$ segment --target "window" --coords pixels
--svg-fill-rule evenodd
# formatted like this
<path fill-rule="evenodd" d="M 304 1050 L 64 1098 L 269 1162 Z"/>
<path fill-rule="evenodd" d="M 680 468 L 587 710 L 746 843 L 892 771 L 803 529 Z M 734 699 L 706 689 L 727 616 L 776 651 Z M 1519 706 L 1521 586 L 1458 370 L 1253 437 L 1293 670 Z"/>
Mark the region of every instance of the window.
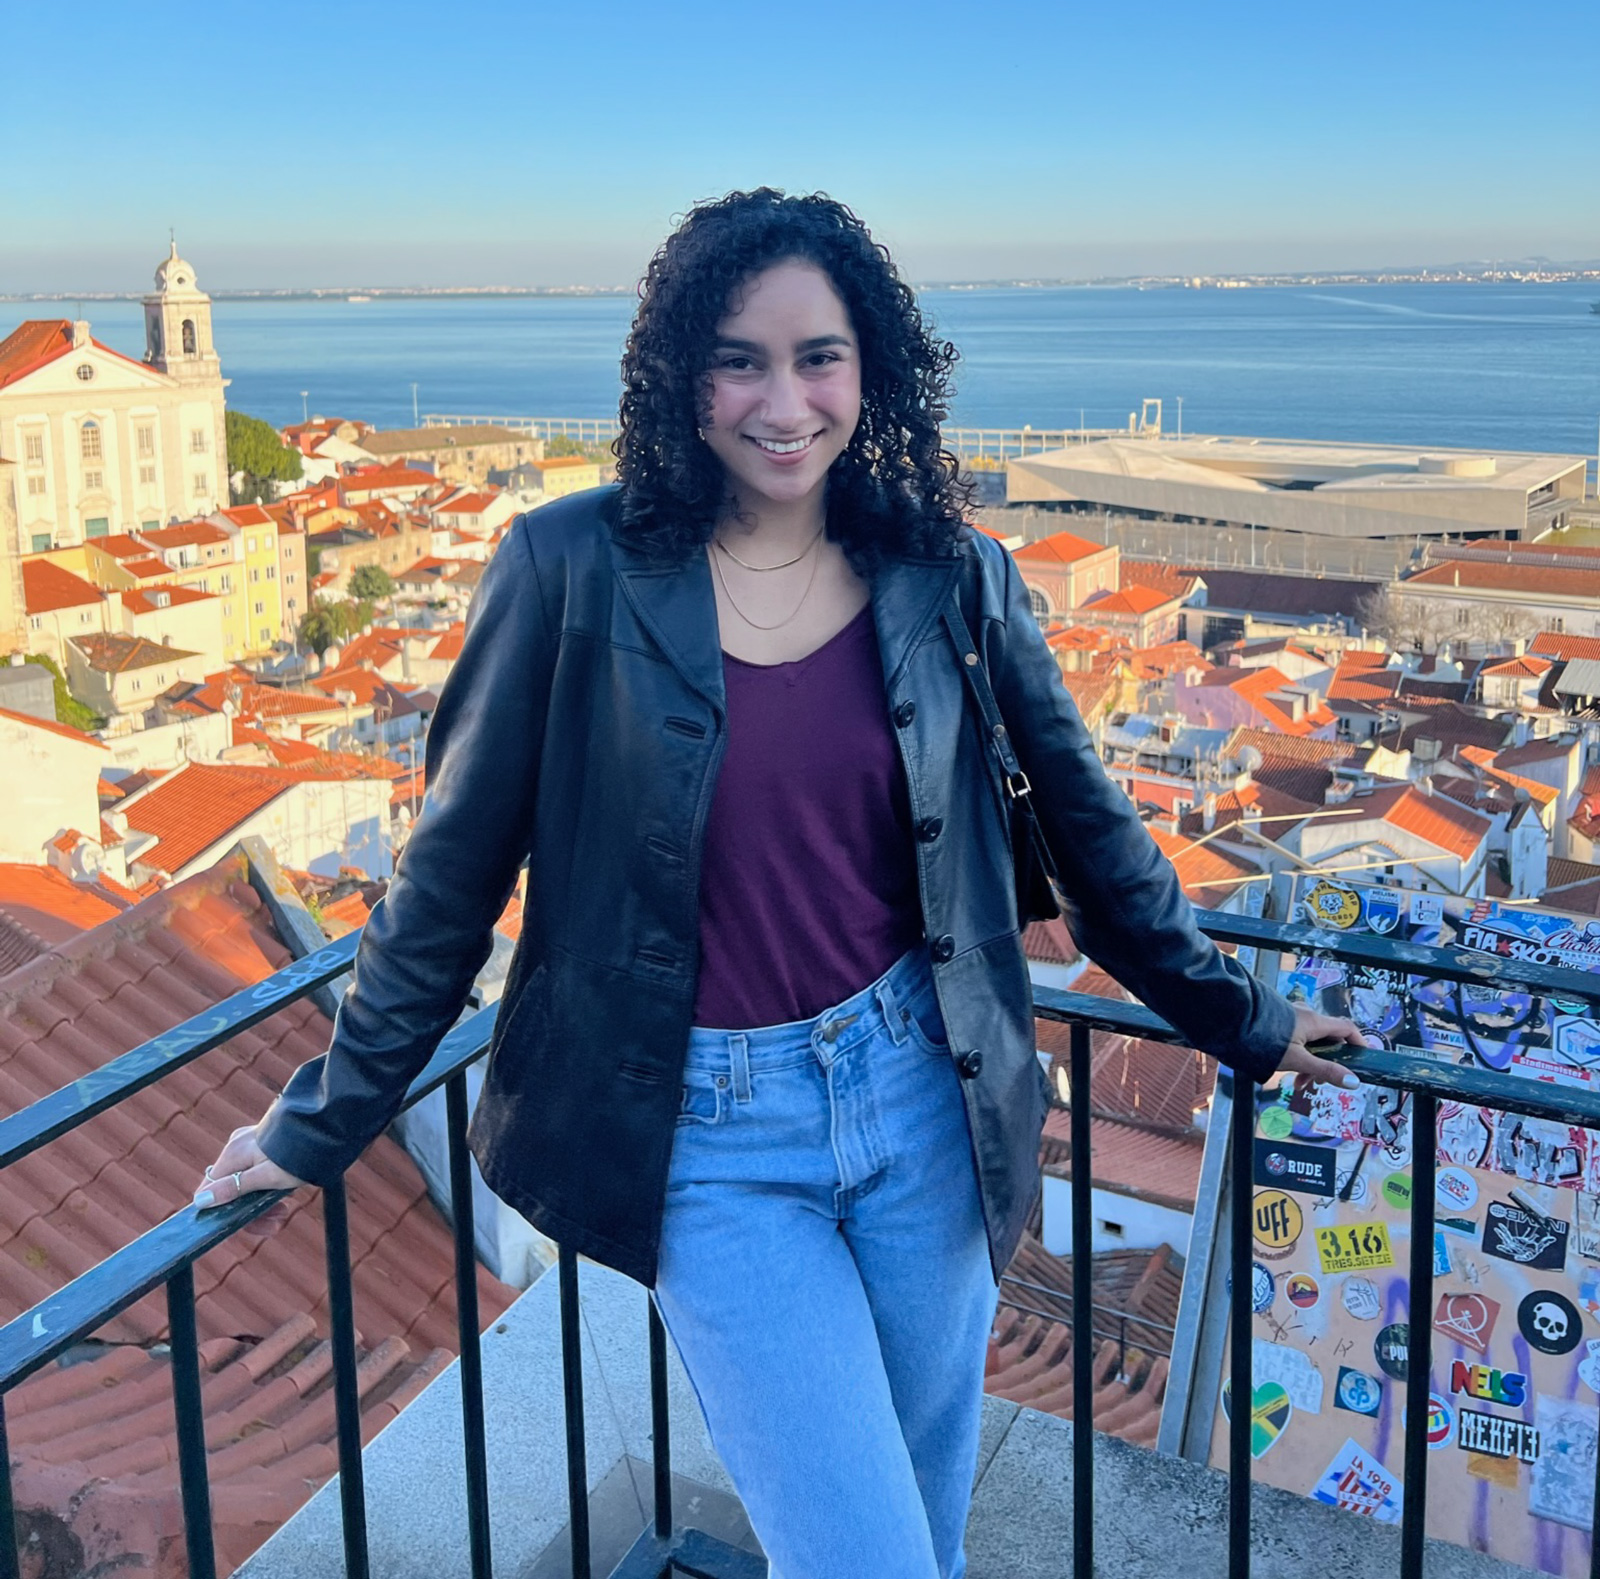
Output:
<path fill-rule="evenodd" d="M 285 580 L 286 584 L 293 585 L 296 581 L 296 575 L 293 571 L 286 573 Z"/>
<path fill-rule="evenodd" d="M 91 491 L 104 489 L 103 473 L 99 470 L 86 470 L 83 475 L 83 483 L 86 491 Z"/>
<path fill-rule="evenodd" d="M 142 691 L 142 680 L 139 676 L 132 677 L 131 686 L 132 691 L 137 692 Z"/>
<path fill-rule="evenodd" d="M 104 517 L 87 518 L 84 524 L 86 537 L 91 539 L 109 536 L 109 519 Z"/>
<path fill-rule="evenodd" d="M 1456 624 L 1462 628 L 1470 624 L 1472 611 L 1467 608 L 1463 607 L 1456 610 Z"/>
<path fill-rule="evenodd" d="M 222 572 L 220 579 L 220 590 L 225 593 L 231 592 L 231 574 L 227 572 Z"/>
<path fill-rule="evenodd" d="M 135 430 L 136 454 L 141 458 L 153 458 L 155 454 L 155 435 L 153 426 L 146 424 L 141 424 Z"/>
<path fill-rule="evenodd" d="M 98 461 L 103 458 L 102 437 L 98 424 L 91 420 L 84 423 L 81 430 L 81 456 L 84 461 Z"/>
<path fill-rule="evenodd" d="M 138 475 L 139 484 L 153 486 L 156 481 L 156 469 L 154 465 L 140 465 Z"/>
<path fill-rule="evenodd" d="M 160 524 L 158 520 L 140 521 L 140 529 L 144 531 L 152 531 L 157 529 Z"/>
<path fill-rule="evenodd" d="M 207 449 L 205 429 L 200 428 L 191 430 L 190 438 L 190 454 L 205 454 Z"/>
<path fill-rule="evenodd" d="M 255 566 L 250 568 L 250 579 L 252 583 L 259 583 L 261 579 L 261 571 L 259 566 Z"/>
<path fill-rule="evenodd" d="M 186 319 L 182 321 L 181 334 L 182 351 L 184 355 L 192 356 L 197 354 L 197 339 L 195 325 L 193 320 Z"/>
<path fill-rule="evenodd" d="M 27 464 L 31 466 L 44 465 L 44 435 L 37 433 L 24 435 L 24 457 Z"/>
<path fill-rule="evenodd" d="M 208 475 L 204 473 L 195 473 L 192 477 L 192 492 L 197 498 L 206 495 L 209 488 Z"/>
<path fill-rule="evenodd" d="M 254 611 L 257 616 L 264 615 L 264 603 L 258 599 L 254 604 Z"/>
<path fill-rule="evenodd" d="M 1029 602 L 1031 611 L 1037 620 L 1043 620 L 1047 618 L 1050 612 L 1048 602 L 1044 594 L 1036 589 L 1029 589 Z"/>
<path fill-rule="evenodd" d="M 32 535 L 32 551 L 37 553 L 49 550 L 52 545 L 51 535 L 47 533 L 42 534 L 36 533 Z"/>
<path fill-rule="evenodd" d="M 277 566 L 270 564 L 266 568 L 266 579 L 269 581 L 276 581 L 276 572 Z"/>
<path fill-rule="evenodd" d="M 34 475 L 27 478 L 27 491 L 30 496 L 43 496 L 47 490 L 47 479 L 43 476 Z"/>
<path fill-rule="evenodd" d="M 252 555 L 256 553 L 257 549 L 256 539 L 253 535 L 246 538 L 246 553 Z"/>
<path fill-rule="evenodd" d="M 1557 617 L 1550 620 L 1547 627 L 1552 633 L 1559 634 L 1564 634 L 1565 630 L 1565 623 L 1564 618 Z"/>

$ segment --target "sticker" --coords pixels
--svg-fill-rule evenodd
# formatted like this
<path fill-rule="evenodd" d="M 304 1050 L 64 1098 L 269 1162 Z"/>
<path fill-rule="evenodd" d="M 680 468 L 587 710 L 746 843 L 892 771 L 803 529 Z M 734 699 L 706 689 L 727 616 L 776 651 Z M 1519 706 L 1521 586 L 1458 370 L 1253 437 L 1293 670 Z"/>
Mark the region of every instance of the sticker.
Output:
<path fill-rule="evenodd" d="M 1433 1322 L 1436 1331 L 1481 1355 L 1487 1355 L 1490 1340 L 1500 1309 L 1498 1302 L 1477 1294 L 1451 1294 L 1443 1294 L 1439 1299 Z"/>
<path fill-rule="evenodd" d="M 1334 1196 L 1336 1155 L 1330 1148 L 1257 1140 L 1254 1144 L 1254 1182 L 1258 1185 L 1273 1186 L 1328 1197 Z"/>
<path fill-rule="evenodd" d="M 1449 1240 L 1444 1230 L 1436 1227 L 1434 1234 L 1433 1274 L 1436 1278 L 1451 1276 L 1454 1270 L 1450 1254 Z"/>
<path fill-rule="evenodd" d="M 1381 1300 L 1376 1286 L 1368 1279 L 1360 1277 L 1350 1277 L 1342 1288 L 1341 1299 L 1345 1310 L 1358 1320 L 1376 1320 L 1381 1310 Z"/>
<path fill-rule="evenodd" d="M 1351 1167 L 1339 1169 L 1336 1176 L 1336 1195 L 1338 1199 L 1358 1208 L 1365 1206 L 1370 1194 L 1368 1182 L 1360 1170 L 1360 1158 Z"/>
<path fill-rule="evenodd" d="M 1524 1297 L 1518 1308 L 1518 1327 L 1532 1348 L 1549 1355 L 1564 1355 L 1576 1348 L 1582 1337 L 1582 1319 L 1576 1307 L 1563 1295 L 1553 1290 L 1536 1289 Z"/>
<path fill-rule="evenodd" d="M 1591 1390 L 1600 1393 L 1600 1340 L 1590 1339 L 1587 1343 L 1587 1356 L 1577 1367 L 1578 1376 Z"/>
<path fill-rule="evenodd" d="M 1275 1383 L 1266 1383 L 1253 1387 L 1250 1437 L 1252 1458 L 1259 1459 L 1271 1448 L 1288 1425 L 1293 1413 L 1292 1401 L 1283 1387 Z M 1222 1405 L 1225 1416 L 1231 1420 L 1231 1379 L 1223 1384 Z"/>
<path fill-rule="evenodd" d="M 1515 1459 L 1498 1459 L 1484 1455 L 1468 1453 L 1465 1458 L 1467 1473 L 1477 1478 L 1516 1491 L 1520 1485 L 1520 1462 Z"/>
<path fill-rule="evenodd" d="M 1384 1180 L 1382 1186 L 1382 1194 L 1385 1201 L 1390 1207 L 1400 1211 L 1408 1211 L 1411 1205 L 1412 1187 L 1410 1175 L 1397 1172 L 1388 1175 Z"/>
<path fill-rule="evenodd" d="M 1300 1309 L 1308 1309 L 1316 1305 L 1320 1296 L 1320 1287 L 1314 1278 L 1306 1273 L 1295 1273 L 1286 1280 L 1284 1287 L 1285 1294 L 1290 1303 Z"/>
<path fill-rule="evenodd" d="M 1282 1259 L 1292 1251 L 1303 1229 L 1303 1215 L 1299 1204 L 1283 1189 L 1259 1192 L 1254 1198 L 1254 1237 L 1257 1248 L 1270 1259 Z"/>
<path fill-rule="evenodd" d="M 1308 1414 L 1319 1414 L 1322 1410 L 1324 1386 L 1322 1374 L 1308 1355 L 1297 1349 L 1257 1338 L 1252 1343 L 1252 1383 L 1257 1386 L 1267 1382 L 1275 1383 L 1283 1388 L 1298 1411 Z"/>
<path fill-rule="evenodd" d="M 1366 923 L 1373 932 L 1383 936 L 1393 932 L 1400 920 L 1400 894 L 1393 889 L 1380 887 L 1370 887 L 1364 891 Z"/>
<path fill-rule="evenodd" d="M 1260 1314 L 1269 1309 L 1274 1300 L 1276 1289 L 1275 1279 L 1272 1273 L 1257 1261 L 1252 1267 L 1252 1301 L 1254 1313 Z"/>
<path fill-rule="evenodd" d="M 1537 1428 L 1525 1421 L 1502 1415 L 1492 1415 L 1462 1408 L 1459 1415 L 1458 1446 L 1468 1452 L 1496 1458 L 1514 1458 L 1524 1463 L 1535 1464 L 1540 1456 L 1540 1440 Z"/>
<path fill-rule="evenodd" d="M 1484 1110 L 1472 1105 L 1441 1101 L 1439 1105 L 1439 1161 L 1461 1168 L 1489 1167 L 1493 1135 L 1490 1119 Z"/>
<path fill-rule="evenodd" d="M 1397 1323 L 1385 1326 L 1379 1331 L 1374 1343 L 1374 1355 L 1379 1368 L 1388 1376 L 1399 1381 L 1407 1380 L 1409 1345 L 1409 1323 Z"/>
<path fill-rule="evenodd" d="M 1472 1176 L 1463 1169 L 1456 1167 L 1445 1167 L 1437 1173 L 1435 1186 L 1437 1204 L 1447 1210 L 1464 1212 L 1472 1209 L 1478 1198 L 1478 1187 Z"/>
<path fill-rule="evenodd" d="M 1587 1259 L 1600 1261 L 1600 1194 L 1579 1193 L 1575 1202 L 1578 1253 Z"/>
<path fill-rule="evenodd" d="M 1592 1521 L 1595 1481 L 1597 1408 L 1574 1400 L 1559 1399 L 1540 1394 L 1536 1401 L 1535 1419 L 1543 1451 L 1533 1468 L 1528 1503 L 1530 1513 L 1582 1530 L 1589 1530 Z"/>
<path fill-rule="evenodd" d="M 1449 1441 L 1455 1421 L 1455 1413 L 1446 1399 L 1437 1394 L 1430 1393 L 1426 1434 L 1429 1447 L 1436 1449 L 1442 1447 Z"/>
<path fill-rule="evenodd" d="M 1488 1205 L 1481 1247 L 1487 1254 L 1534 1269 L 1561 1270 L 1565 1266 L 1569 1224 L 1559 1219 L 1536 1215 L 1513 1203 L 1496 1201 Z"/>
<path fill-rule="evenodd" d="M 1313 1499 L 1388 1524 L 1399 1523 L 1402 1514 L 1403 1492 L 1395 1477 L 1367 1450 L 1348 1439 L 1336 1454 L 1311 1492 Z"/>
<path fill-rule="evenodd" d="M 1511 1408 L 1521 1408 L 1527 1400 L 1527 1375 L 1516 1371 L 1506 1372 L 1483 1365 L 1473 1365 L 1457 1359 L 1451 1365 L 1451 1392 L 1478 1400 Z M 1600 1348 L 1600 1342 L 1596 1342 L 1591 1348 Z"/>
<path fill-rule="evenodd" d="M 1449 1217 L 1437 1220 L 1437 1227 L 1443 1231 L 1474 1239 L 1478 1238 L 1481 1226 L 1474 1220 L 1466 1218 Z"/>
<path fill-rule="evenodd" d="M 1578 1303 L 1581 1309 L 1593 1319 L 1600 1320 L 1600 1274 L 1586 1272 L 1580 1278 L 1578 1284 Z"/>
<path fill-rule="evenodd" d="M 1442 896 L 1414 891 L 1410 896 L 1409 905 L 1409 920 L 1413 926 L 1439 926 L 1443 918 Z"/>
<path fill-rule="evenodd" d="M 1268 1139 L 1281 1140 L 1293 1134 L 1294 1116 L 1283 1103 L 1275 1103 L 1264 1108 L 1259 1115 L 1258 1126 L 1260 1135 Z"/>
<path fill-rule="evenodd" d="M 1309 913 L 1308 918 L 1314 925 L 1330 926 L 1346 931 L 1357 923 L 1361 914 L 1361 901 L 1357 892 L 1346 886 L 1323 879 L 1314 884 L 1304 896 L 1304 904 Z"/>
<path fill-rule="evenodd" d="M 1349 1367 L 1341 1366 L 1339 1370 L 1335 1398 L 1336 1407 L 1367 1416 L 1375 1416 L 1379 1413 L 1383 1392 L 1383 1382 L 1369 1374 Z"/>
<path fill-rule="evenodd" d="M 1316 1241 L 1321 1270 L 1327 1275 L 1391 1267 L 1394 1263 L 1387 1226 L 1379 1221 L 1317 1230 Z"/>

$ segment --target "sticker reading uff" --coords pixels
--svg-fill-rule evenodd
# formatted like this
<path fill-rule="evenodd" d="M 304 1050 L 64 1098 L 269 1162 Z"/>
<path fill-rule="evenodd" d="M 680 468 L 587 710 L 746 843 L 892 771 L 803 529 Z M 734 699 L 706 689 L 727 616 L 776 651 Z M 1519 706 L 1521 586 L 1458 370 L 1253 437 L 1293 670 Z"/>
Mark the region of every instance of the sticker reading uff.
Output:
<path fill-rule="evenodd" d="M 1317 1229 L 1316 1244 L 1322 1272 L 1328 1275 L 1393 1267 L 1394 1261 L 1386 1223 L 1375 1222 Z"/>
<path fill-rule="evenodd" d="M 1258 1192 L 1254 1198 L 1254 1238 L 1258 1251 L 1268 1259 L 1283 1259 L 1293 1250 L 1303 1229 L 1303 1213 L 1298 1203 L 1286 1192 L 1280 1189 Z"/>
<path fill-rule="evenodd" d="M 1538 1461 L 1540 1454 L 1539 1432 L 1532 1424 L 1512 1417 L 1489 1414 L 1463 1408 L 1459 1411 L 1457 1445 L 1464 1450 L 1497 1458 L 1514 1458 L 1522 1462 L 1532 1464 Z"/>
<path fill-rule="evenodd" d="M 1254 1143 L 1254 1182 L 1258 1185 L 1275 1187 L 1328 1197 L 1335 1193 L 1336 1154 L 1332 1148 L 1258 1139 Z"/>

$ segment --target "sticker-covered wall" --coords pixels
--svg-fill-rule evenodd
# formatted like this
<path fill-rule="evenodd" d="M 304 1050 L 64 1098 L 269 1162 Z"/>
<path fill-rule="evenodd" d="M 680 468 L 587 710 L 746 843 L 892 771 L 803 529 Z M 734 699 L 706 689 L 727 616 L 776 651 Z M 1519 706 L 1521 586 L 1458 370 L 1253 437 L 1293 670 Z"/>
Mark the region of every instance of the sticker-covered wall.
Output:
<path fill-rule="evenodd" d="M 1555 1575 L 1587 1575 L 1600 1394 L 1600 1133 L 1442 1101 L 1439 1108 L 1429 1421 L 1428 1533 Z M 1412 1322 L 1407 1283 L 1413 1135 L 1410 1098 L 1381 1088 L 1295 1090 L 1289 1081 L 1258 1096 L 1252 1185 L 1254 1218 L 1252 1451 L 1258 1478 L 1380 1522 L 1398 1522 L 1403 1504 L 1404 1399 Z M 1535 1079 L 1585 1086 L 1600 1078 L 1600 1029 L 1584 1004 L 1307 958 L 1279 979 L 1289 998 L 1346 1016 L 1382 1042 Z M 1600 971 L 1600 920 L 1414 892 L 1302 878 L 1293 893 L 1292 919 Z M 1225 1381 L 1212 1435 L 1212 1461 L 1224 1467 L 1231 1388 Z"/>

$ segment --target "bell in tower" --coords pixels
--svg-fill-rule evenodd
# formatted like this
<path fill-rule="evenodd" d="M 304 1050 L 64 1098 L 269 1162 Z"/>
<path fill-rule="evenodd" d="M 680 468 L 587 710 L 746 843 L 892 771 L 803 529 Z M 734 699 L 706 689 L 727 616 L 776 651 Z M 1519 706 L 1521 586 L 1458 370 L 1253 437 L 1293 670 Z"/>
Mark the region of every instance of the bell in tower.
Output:
<path fill-rule="evenodd" d="M 198 289 L 192 266 L 179 255 L 174 238 L 168 255 L 155 270 L 155 292 L 144 298 L 147 345 L 144 361 L 162 373 L 183 380 L 213 380 L 220 377 L 220 364 L 213 346 L 210 298 Z"/>

